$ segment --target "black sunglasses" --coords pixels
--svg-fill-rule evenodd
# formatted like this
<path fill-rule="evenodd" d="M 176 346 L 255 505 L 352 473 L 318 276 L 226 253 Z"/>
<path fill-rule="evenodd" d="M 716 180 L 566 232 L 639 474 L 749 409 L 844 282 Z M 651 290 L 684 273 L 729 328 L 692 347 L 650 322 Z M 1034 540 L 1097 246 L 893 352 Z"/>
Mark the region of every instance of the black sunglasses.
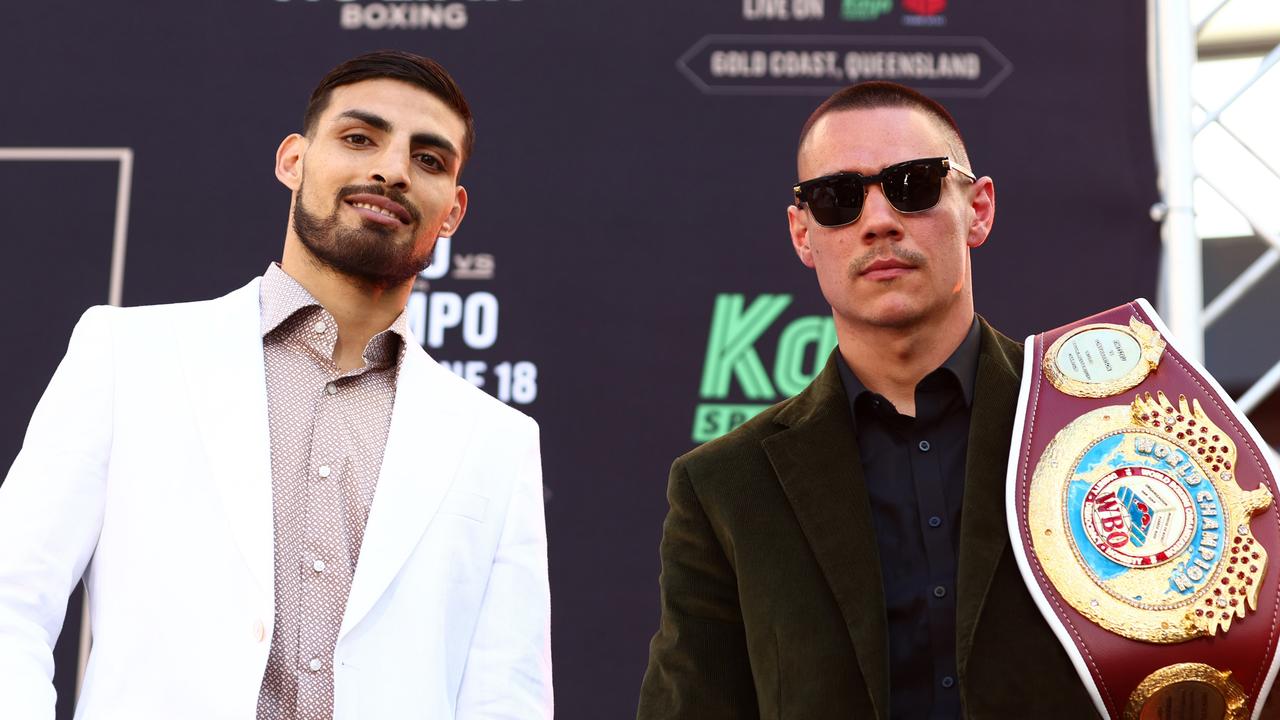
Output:
<path fill-rule="evenodd" d="M 886 199 L 900 213 L 917 213 L 934 207 L 940 200 L 943 180 L 951 169 L 973 181 L 977 180 L 971 171 L 946 156 L 905 161 L 884 168 L 877 174 L 866 176 L 851 172 L 844 172 L 803 181 L 793 187 L 796 206 L 802 208 L 807 206 L 815 221 L 826 227 L 837 227 L 853 223 L 860 217 L 869 185 L 879 182 Z"/>

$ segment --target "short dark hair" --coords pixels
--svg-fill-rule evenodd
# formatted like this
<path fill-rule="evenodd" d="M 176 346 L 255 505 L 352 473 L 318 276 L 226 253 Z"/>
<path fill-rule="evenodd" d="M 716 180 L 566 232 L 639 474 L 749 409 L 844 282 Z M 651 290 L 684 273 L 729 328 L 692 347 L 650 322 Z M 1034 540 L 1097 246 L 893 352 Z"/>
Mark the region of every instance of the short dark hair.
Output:
<path fill-rule="evenodd" d="M 957 155 L 956 160 L 969 166 L 969 159 L 959 127 L 950 113 L 938 102 L 907 86 L 887 81 L 866 81 L 845 87 L 829 97 L 814 110 L 803 126 L 798 143 L 801 148 L 812 129 L 821 118 L 832 112 L 848 110 L 866 110 L 882 108 L 910 108 L 918 110 L 938 121 L 954 137 L 948 139 L 954 141 L 953 153 Z"/>
<path fill-rule="evenodd" d="M 310 135 L 321 114 L 327 108 L 332 91 L 338 87 L 366 80 L 383 78 L 399 80 L 420 87 L 439 99 L 454 111 L 466 123 L 462 151 L 464 160 L 471 158 L 474 142 L 474 122 L 469 106 L 456 82 L 440 64 L 431 59 L 408 52 L 393 50 L 383 50 L 364 54 L 348 60 L 329 71 L 312 92 L 303 117 L 304 134 Z"/>

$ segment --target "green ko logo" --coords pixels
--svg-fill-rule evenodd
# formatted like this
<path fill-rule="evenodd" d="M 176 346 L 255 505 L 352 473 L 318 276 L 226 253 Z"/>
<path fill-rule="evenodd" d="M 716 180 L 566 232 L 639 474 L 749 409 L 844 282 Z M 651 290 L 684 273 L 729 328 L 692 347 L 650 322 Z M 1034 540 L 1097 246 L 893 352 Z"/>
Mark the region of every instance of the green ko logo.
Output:
<path fill-rule="evenodd" d="M 702 402 L 695 409 L 692 438 L 696 443 L 711 440 L 733 429 L 777 401 L 798 393 L 816 376 L 837 341 L 831 317 L 804 316 L 789 320 L 778 336 L 770 374 L 757 346 L 793 301 L 789 294 L 762 294 L 747 304 L 744 294 L 717 294 L 714 306 L 699 395 Z M 729 402 L 735 382 L 743 402 Z"/>

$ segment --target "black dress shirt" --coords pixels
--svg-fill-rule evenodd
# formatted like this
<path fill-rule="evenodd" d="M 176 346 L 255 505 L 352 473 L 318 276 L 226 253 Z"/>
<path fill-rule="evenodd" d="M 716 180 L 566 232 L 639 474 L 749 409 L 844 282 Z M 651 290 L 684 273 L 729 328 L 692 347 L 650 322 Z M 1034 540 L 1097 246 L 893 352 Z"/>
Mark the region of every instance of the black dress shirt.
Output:
<path fill-rule="evenodd" d="M 956 664 L 956 587 L 959 535 L 971 404 L 979 351 L 979 328 L 976 316 L 967 336 L 943 365 L 926 376 L 915 386 L 916 416 L 901 415 L 888 399 L 867 389 L 842 359 L 838 366 L 850 403 L 873 520 L 886 604 L 889 642 L 890 716 L 896 720 L 952 720 L 961 716 Z"/>

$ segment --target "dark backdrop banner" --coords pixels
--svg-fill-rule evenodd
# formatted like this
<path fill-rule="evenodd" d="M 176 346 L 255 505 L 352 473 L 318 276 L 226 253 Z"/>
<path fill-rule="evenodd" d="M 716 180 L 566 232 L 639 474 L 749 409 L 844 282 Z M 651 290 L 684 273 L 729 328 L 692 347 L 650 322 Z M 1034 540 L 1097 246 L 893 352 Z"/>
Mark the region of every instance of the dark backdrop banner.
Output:
<path fill-rule="evenodd" d="M 7 467 L 74 322 L 86 305 L 107 302 L 122 161 L 83 148 L 131 148 L 122 299 L 127 306 L 219 296 L 263 271 L 281 248 L 289 197 L 271 172 L 277 142 L 297 128 L 310 87 L 331 65 L 362 51 L 393 46 L 434 56 L 456 75 L 477 114 L 477 152 L 462 178 L 471 195 L 470 215 L 453 241 L 441 244 L 411 303 L 414 328 L 429 353 L 460 374 L 536 418 L 542 425 L 550 543 L 556 700 L 562 719 L 631 716 L 657 614 L 657 553 L 670 459 L 804 386 L 835 341 L 814 277 L 792 255 L 785 222 L 798 128 L 821 98 L 848 81 L 887 77 L 921 88 L 950 106 L 966 136 L 974 169 L 996 181 L 999 212 L 991 239 L 973 255 L 978 310 L 1012 337 L 1054 326 L 1154 291 L 1159 238 L 1147 211 L 1156 197 L 1147 99 L 1144 4 L 1103 0 L 1012 3 L 971 0 L 704 0 L 684 3 L 611 0 L 445 0 L 441 1 L 243 0 L 196 3 L 44 0 L 8 4 L 0 31 L 0 64 L 7 68 L 0 98 L 0 224 L 6 258 L 0 301 L 6 349 L 0 365 L 8 390 L 0 414 L 0 463 Z M 63 651 L 57 669 L 63 705 L 72 691 L 73 655 Z M 39 159 L 14 149 L 71 148 L 70 159 Z M 72 616 L 63 639 L 78 631 Z"/>

